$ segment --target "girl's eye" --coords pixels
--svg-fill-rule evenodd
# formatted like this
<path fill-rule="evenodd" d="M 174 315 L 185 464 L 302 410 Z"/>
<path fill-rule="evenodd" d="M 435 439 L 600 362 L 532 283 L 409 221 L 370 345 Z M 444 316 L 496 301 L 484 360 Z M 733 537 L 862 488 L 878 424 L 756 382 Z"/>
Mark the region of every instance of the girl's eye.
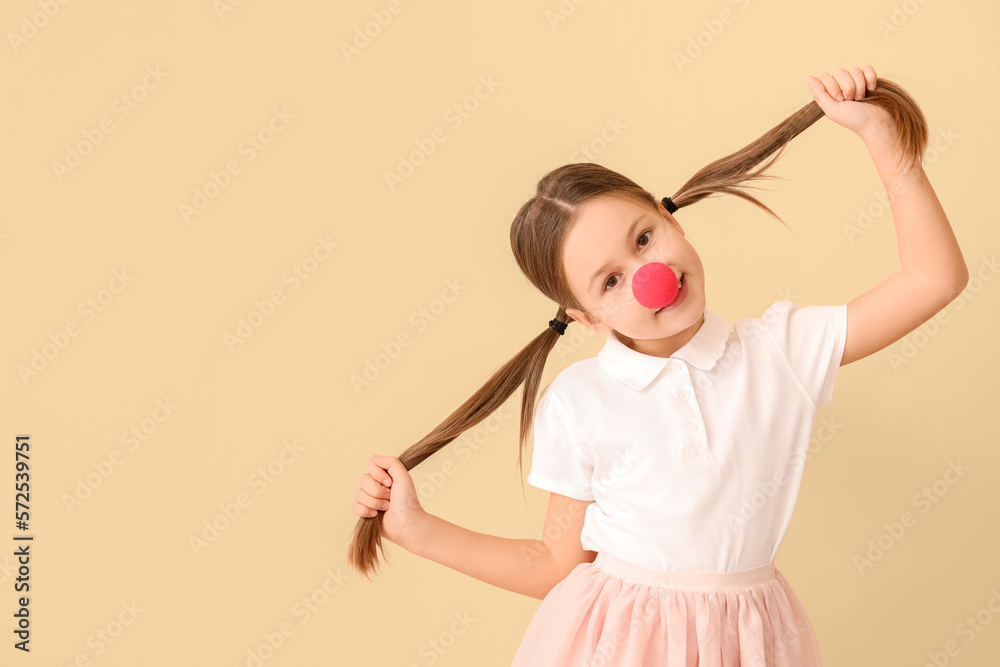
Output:
<path fill-rule="evenodd" d="M 613 289 L 618 283 L 617 276 L 610 276 L 606 282 L 604 286 L 603 291 L 607 291 L 609 288 Z M 646 231 L 641 234 L 637 239 L 647 238 L 646 242 L 640 244 L 640 247 L 644 247 L 649 244 L 649 239 L 648 239 L 650 232 Z M 616 280 L 615 284 L 609 285 L 609 284 L 612 279 Z"/>

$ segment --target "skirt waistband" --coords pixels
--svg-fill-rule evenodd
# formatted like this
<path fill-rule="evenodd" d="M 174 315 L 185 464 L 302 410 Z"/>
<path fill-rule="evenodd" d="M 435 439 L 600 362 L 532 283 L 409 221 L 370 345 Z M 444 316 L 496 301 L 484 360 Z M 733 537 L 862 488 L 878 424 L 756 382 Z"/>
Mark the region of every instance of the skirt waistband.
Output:
<path fill-rule="evenodd" d="M 718 591 L 742 589 L 767 582 L 774 578 L 776 570 L 774 560 L 758 567 L 726 572 L 668 572 L 652 571 L 639 568 L 599 551 L 592 564 L 607 573 L 629 582 L 682 590 L 699 591 Z"/>

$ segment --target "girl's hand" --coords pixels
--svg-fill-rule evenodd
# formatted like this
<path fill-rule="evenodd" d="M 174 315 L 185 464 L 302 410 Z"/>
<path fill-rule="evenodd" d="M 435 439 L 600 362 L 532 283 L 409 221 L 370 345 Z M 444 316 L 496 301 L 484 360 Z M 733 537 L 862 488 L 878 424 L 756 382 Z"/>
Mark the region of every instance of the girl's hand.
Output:
<path fill-rule="evenodd" d="M 851 66 L 849 70 L 837 67 L 832 76 L 823 71 L 816 77 L 806 75 L 806 80 L 817 103 L 827 117 L 834 122 L 853 131 L 864 139 L 875 132 L 887 131 L 894 135 L 893 122 L 889 113 L 880 107 L 862 102 L 868 90 L 875 90 L 877 76 L 870 64 L 863 67 Z"/>
<path fill-rule="evenodd" d="M 425 512 L 420 503 L 410 474 L 397 457 L 377 455 L 371 457 L 365 464 L 367 472 L 361 475 L 352 508 L 355 514 L 368 518 L 376 516 L 379 510 L 385 511 L 382 521 L 381 532 L 382 536 L 392 542 L 405 547 L 405 541 Z"/>

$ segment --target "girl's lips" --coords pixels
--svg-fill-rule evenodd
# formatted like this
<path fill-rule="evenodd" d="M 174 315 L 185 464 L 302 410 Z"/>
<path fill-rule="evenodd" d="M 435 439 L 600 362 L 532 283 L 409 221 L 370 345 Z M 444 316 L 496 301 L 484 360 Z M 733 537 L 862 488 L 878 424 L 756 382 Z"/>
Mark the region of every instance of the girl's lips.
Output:
<path fill-rule="evenodd" d="M 686 298 L 688 282 L 682 279 L 684 274 L 681 274 L 681 286 L 674 299 L 671 303 L 657 310 L 654 314 L 659 313 L 662 311 L 674 309 Z"/>

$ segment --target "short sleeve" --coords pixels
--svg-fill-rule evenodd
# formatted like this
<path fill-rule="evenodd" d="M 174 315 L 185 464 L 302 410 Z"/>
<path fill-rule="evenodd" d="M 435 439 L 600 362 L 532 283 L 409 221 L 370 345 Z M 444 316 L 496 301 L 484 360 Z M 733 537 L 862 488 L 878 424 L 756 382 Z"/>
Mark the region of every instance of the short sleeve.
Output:
<path fill-rule="evenodd" d="M 594 500 L 591 483 L 594 469 L 594 462 L 586 445 L 573 432 L 569 411 L 557 394 L 553 393 L 551 384 L 544 392 L 536 407 L 533 425 L 533 443 L 532 466 L 526 481 L 533 486 L 581 500 Z"/>
<path fill-rule="evenodd" d="M 769 307 L 762 319 L 773 334 L 792 372 L 813 402 L 817 409 L 832 401 L 835 379 L 842 359 L 846 341 L 847 321 L 847 304 L 833 305 L 813 305 L 801 307 L 788 301 L 779 301 Z"/>

